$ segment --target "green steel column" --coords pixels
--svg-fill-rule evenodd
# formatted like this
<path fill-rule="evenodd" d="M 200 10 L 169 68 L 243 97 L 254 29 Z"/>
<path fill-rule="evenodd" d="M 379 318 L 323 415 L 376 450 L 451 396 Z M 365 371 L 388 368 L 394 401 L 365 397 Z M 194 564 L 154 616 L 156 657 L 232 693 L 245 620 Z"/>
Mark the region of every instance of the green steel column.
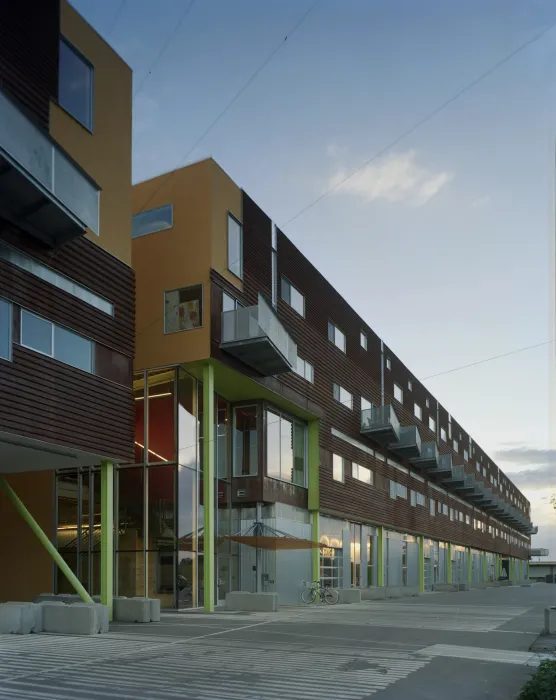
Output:
<path fill-rule="evenodd" d="M 470 583 L 472 582 L 472 557 L 471 548 L 467 547 L 467 582 Z"/>
<path fill-rule="evenodd" d="M 101 465 L 101 603 L 109 608 L 109 619 L 112 620 L 114 573 L 114 479 L 114 471 L 112 462 L 103 461 Z"/>
<path fill-rule="evenodd" d="M 315 546 L 312 550 L 312 578 L 314 582 L 320 580 L 320 548 Z M 312 511 L 312 538 L 313 542 L 320 542 L 319 521 L 319 511 Z"/>
<path fill-rule="evenodd" d="M 214 446 L 215 435 L 214 424 L 214 369 L 212 365 L 206 363 L 203 367 L 203 471 L 204 541 L 204 611 L 209 612 L 214 612 L 215 584 L 215 554 L 214 525 L 215 521 Z"/>
<path fill-rule="evenodd" d="M 380 525 L 377 529 L 377 586 L 385 586 L 384 575 L 384 527 Z"/>
<path fill-rule="evenodd" d="M 452 569 L 451 548 L 451 543 L 447 543 L 447 583 L 452 583 Z"/>
<path fill-rule="evenodd" d="M 93 603 L 92 599 L 55 547 L 8 483 L 4 477 L 0 477 L 0 487 L 9 498 L 20 515 L 29 526 L 76 591 L 80 596 L 84 602 Z"/>
<path fill-rule="evenodd" d="M 424 592 L 424 536 L 422 535 L 418 537 L 419 549 L 419 588 L 420 592 Z"/>
<path fill-rule="evenodd" d="M 319 522 L 320 492 L 320 457 L 319 434 L 319 420 L 311 420 L 308 425 L 308 508 L 312 515 L 312 539 L 315 543 L 320 541 Z M 320 548 L 315 547 L 312 551 L 312 577 L 315 582 L 320 579 Z"/>

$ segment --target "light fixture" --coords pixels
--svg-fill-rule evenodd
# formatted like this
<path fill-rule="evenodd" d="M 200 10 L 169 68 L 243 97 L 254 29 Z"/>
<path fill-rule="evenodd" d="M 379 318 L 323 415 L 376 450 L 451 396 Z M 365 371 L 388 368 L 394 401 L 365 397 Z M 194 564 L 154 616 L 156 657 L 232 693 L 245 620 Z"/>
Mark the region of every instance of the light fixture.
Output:
<path fill-rule="evenodd" d="M 157 453 L 150 449 L 148 449 L 148 452 L 159 458 L 161 460 L 165 462 L 166 462 L 170 461 L 166 459 Z M 140 443 L 137 441 L 135 441 L 135 444 L 140 447 L 140 448 L 145 449 L 144 445 Z"/>
<path fill-rule="evenodd" d="M 172 394 L 172 392 L 166 392 L 164 393 L 149 395 L 148 398 L 151 399 L 169 396 L 173 395 Z M 136 402 L 137 401 L 144 400 L 144 396 L 139 396 L 141 397 L 135 397 Z"/>

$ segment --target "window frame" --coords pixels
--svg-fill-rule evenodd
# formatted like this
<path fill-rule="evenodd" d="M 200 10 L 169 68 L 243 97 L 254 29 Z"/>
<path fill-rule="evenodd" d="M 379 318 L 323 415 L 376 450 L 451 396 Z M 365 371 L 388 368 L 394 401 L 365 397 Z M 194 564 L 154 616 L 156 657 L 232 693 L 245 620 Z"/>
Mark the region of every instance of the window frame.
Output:
<path fill-rule="evenodd" d="M 264 434 L 263 436 L 264 472 L 264 476 L 285 483 L 290 484 L 295 487 L 308 489 L 308 424 L 291 415 L 270 403 L 262 405 Z M 281 476 L 282 472 L 281 450 L 280 453 L 280 476 L 272 475 L 268 475 L 268 436 L 267 431 L 269 423 L 267 417 L 269 412 L 280 417 L 279 425 L 280 427 L 283 419 L 292 424 L 292 440 L 293 436 L 294 425 L 302 426 L 304 433 L 304 468 L 303 475 L 304 477 L 303 484 L 297 484 L 291 480 L 285 479 Z"/>
<path fill-rule="evenodd" d="M 244 275 L 243 260 L 244 255 L 243 236 L 243 224 L 228 210 L 226 222 L 227 223 L 226 236 L 227 246 L 226 251 L 227 255 L 226 268 L 229 272 L 242 281 Z M 237 261 L 232 261 L 232 264 L 239 261 L 240 264 L 239 275 L 230 266 L 230 219 L 234 221 L 239 226 L 240 234 L 239 246 L 240 250 L 239 260 Z"/>
<path fill-rule="evenodd" d="M 403 388 L 395 382 L 394 381 L 393 390 L 394 399 L 397 401 L 401 404 L 403 404 Z M 399 399 L 396 395 L 396 390 L 399 390 L 400 397 Z"/>
<path fill-rule="evenodd" d="M 353 411 L 353 394 L 340 384 L 333 382 L 333 397 L 335 401 L 349 410 Z M 349 405 L 342 400 L 342 391 L 349 395 L 350 399 L 350 403 Z M 336 388 L 338 388 L 338 396 L 336 396 Z"/>
<path fill-rule="evenodd" d="M 90 69 L 90 104 L 89 111 L 90 125 L 84 123 L 75 115 L 64 106 L 60 100 L 60 84 L 61 73 L 60 56 L 58 60 L 58 89 L 56 98 L 56 102 L 61 109 L 91 134 L 94 134 L 94 115 L 95 93 L 95 66 L 64 34 L 60 33 L 59 37 L 58 50 L 60 55 L 60 44 L 63 43 Z"/>
<path fill-rule="evenodd" d="M 386 364 L 386 369 L 390 371 L 391 369 L 391 359 L 390 357 L 386 357 L 386 361 L 385 366 Z"/>
<path fill-rule="evenodd" d="M 355 479 L 360 482 L 370 486 L 374 486 L 374 475 L 372 470 L 368 467 L 359 464 L 352 461 L 352 471 L 351 475 L 353 479 Z M 369 475 L 369 481 L 362 479 L 359 474 L 360 469 L 365 470 Z M 355 471 L 357 471 L 357 475 L 355 475 Z"/>
<path fill-rule="evenodd" d="M 345 354 L 347 354 L 347 338 L 345 333 L 333 322 L 329 318 L 328 323 L 328 340 L 339 350 Z M 336 332 L 339 332 L 343 338 L 343 347 L 339 346 L 336 341 Z M 332 328 L 333 330 L 332 334 L 331 332 Z"/>
<path fill-rule="evenodd" d="M 296 364 L 294 369 L 292 370 L 297 376 L 314 385 L 314 365 L 307 360 L 298 355 L 296 360 L 304 363 L 305 373 L 303 374 L 299 373 L 297 363 Z M 306 373 L 307 367 L 311 367 L 311 379 L 307 378 Z"/>
<path fill-rule="evenodd" d="M 13 321 L 14 317 L 13 310 L 13 303 L 9 300 L 3 297 L 0 297 L 0 303 L 4 302 L 7 306 L 8 310 L 8 356 L 4 357 L 0 354 L 0 361 L 13 362 L 13 341 L 14 337 L 13 330 Z"/>
<path fill-rule="evenodd" d="M 440 440 L 447 443 L 447 437 L 446 430 L 442 427 L 440 427 Z"/>
<path fill-rule="evenodd" d="M 430 430 L 436 434 L 437 428 L 436 419 L 431 415 L 429 415 L 429 420 L 428 424 L 429 430 Z"/>
<path fill-rule="evenodd" d="M 366 352 L 368 349 L 368 337 L 366 333 L 364 331 L 360 331 L 360 345 Z"/>
<path fill-rule="evenodd" d="M 301 293 L 299 289 L 284 275 L 280 275 L 280 298 L 294 311 L 303 318 L 305 318 L 305 312 L 306 308 L 305 299 L 305 295 Z M 301 297 L 302 301 L 302 313 L 292 305 L 291 300 L 291 294 L 292 288 Z M 284 295 L 284 284 L 289 288 L 289 301 Z"/>
<path fill-rule="evenodd" d="M 422 422 L 422 415 L 423 415 L 421 406 L 415 402 L 414 403 L 414 417 L 421 422 Z"/>
<path fill-rule="evenodd" d="M 205 302 L 204 295 L 204 284 L 200 283 L 201 284 L 194 284 L 167 290 L 164 290 L 163 295 L 163 313 L 164 311 L 163 320 L 163 335 L 170 335 L 183 332 L 199 330 L 204 327 Z M 200 296 L 201 303 L 200 318 L 201 322 L 200 325 L 192 328 L 188 328 L 169 331 L 167 329 L 166 298 L 167 293 L 186 291 L 185 290 L 197 288 L 197 287 L 201 287 L 201 298 Z"/>

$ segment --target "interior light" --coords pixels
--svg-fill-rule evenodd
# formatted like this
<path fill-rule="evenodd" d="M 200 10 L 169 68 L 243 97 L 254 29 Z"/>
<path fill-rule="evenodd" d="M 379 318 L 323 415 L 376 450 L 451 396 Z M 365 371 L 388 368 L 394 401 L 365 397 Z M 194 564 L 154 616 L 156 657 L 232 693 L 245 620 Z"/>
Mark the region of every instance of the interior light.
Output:
<path fill-rule="evenodd" d="M 149 395 L 148 399 L 152 399 L 162 397 L 171 396 L 173 392 L 166 392 L 164 393 Z M 135 397 L 136 402 L 137 401 L 144 400 L 144 396 L 139 396 L 141 397 Z"/>
<path fill-rule="evenodd" d="M 166 462 L 170 461 L 166 459 L 157 453 L 150 449 L 149 448 L 148 452 L 159 458 L 161 460 L 165 462 Z M 140 448 L 145 449 L 144 445 L 140 443 L 137 441 L 135 441 L 135 444 L 140 447 Z"/>

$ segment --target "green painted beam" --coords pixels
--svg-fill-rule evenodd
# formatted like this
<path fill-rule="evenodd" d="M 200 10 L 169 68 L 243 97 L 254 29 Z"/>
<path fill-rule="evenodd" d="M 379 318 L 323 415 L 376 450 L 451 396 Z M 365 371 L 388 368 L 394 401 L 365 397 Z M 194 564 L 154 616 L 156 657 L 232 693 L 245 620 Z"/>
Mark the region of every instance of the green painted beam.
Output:
<path fill-rule="evenodd" d="M 215 512 L 215 487 L 214 480 L 215 476 L 214 461 L 215 428 L 214 417 L 214 368 L 212 364 L 208 363 L 203 366 L 203 445 L 203 472 L 204 542 L 204 569 L 203 573 L 204 581 L 204 611 L 209 612 L 214 612 L 215 596 L 215 543 L 214 534 Z"/>
<path fill-rule="evenodd" d="M 320 492 L 319 488 L 320 482 L 320 456 L 319 433 L 319 420 L 313 420 L 308 423 L 308 509 L 311 511 L 318 511 L 320 506 Z"/>
<path fill-rule="evenodd" d="M 451 548 L 451 543 L 447 542 L 447 550 L 446 554 L 447 558 L 447 583 L 452 583 L 452 571 Z"/>
<path fill-rule="evenodd" d="M 112 620 L 113 606 L 114 566 L 114 470 L 112 462 L 104 461 L 101 465 L 101 603 L 107 606 L 109 611 L 109 619 Z"/>
<path fill-rule="evenodd" d="M 377 586 L 385 586 L 384 575 L 384 527 L 380 525 L 377 529 Z"/>
<path fill-rule="evenodd" d="M 418 537 L 419 547 L 419 584 L 420 592 L 424 592 L 424 536 L 422 535 Z"/>
<path fill-rule="evenodd" d="M 18 512 L 34 533 L 50 555 L 75 590 L 80 596 L 84 602 L 93 603 L 92 599 L 58 551 L 8 483 L 4 477 L 0 477 L 0 487 L 11 501 Z"/>
<path fill-rule="evenodd" d="M 312 548 L 312 575 L 313 581 L 320 580 L 320 548 Z M 319 515 L 319 511 L 312 511 L 312 539 L 315 543 L 320 541 Z"/>

